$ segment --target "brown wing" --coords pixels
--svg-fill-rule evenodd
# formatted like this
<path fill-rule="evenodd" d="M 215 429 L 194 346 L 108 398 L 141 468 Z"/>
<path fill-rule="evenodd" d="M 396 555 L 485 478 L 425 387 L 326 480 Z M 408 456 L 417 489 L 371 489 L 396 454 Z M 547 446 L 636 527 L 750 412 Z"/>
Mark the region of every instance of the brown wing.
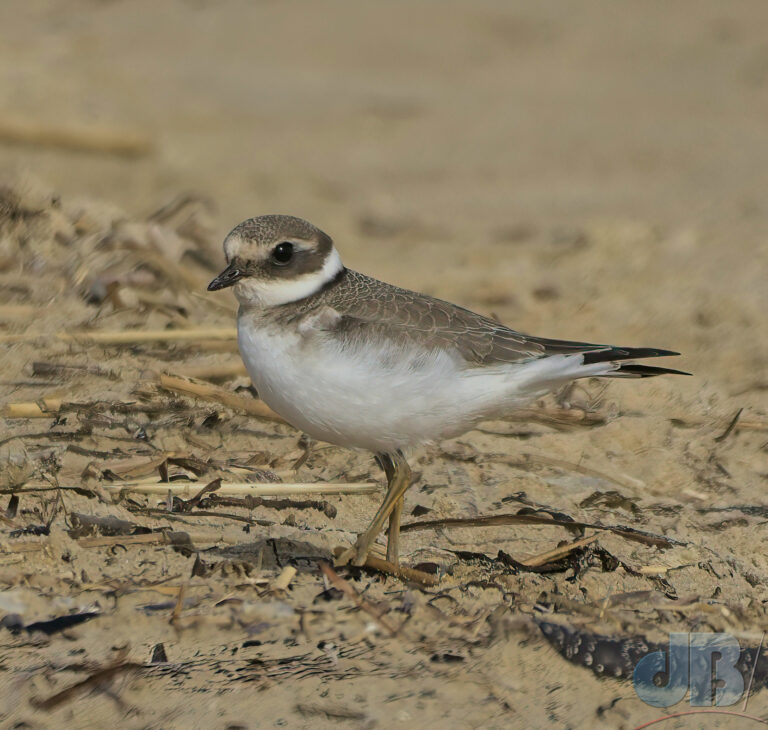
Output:
<path fill-rule="evenodd" d="M 470 365 L 519 362 L 557 354 L 584 354 L 584 362 L 588 363 L 678 354 L 670 351 L 646 348 L 620 348 L 596 344 L 549 339 L 525 335 L 471 311 L 447 302 L 383 283 L 348 269 L 341 279 L 314 299 L 312 308 L 316 313 L 318 307 L 330 307 L 341 316 L 331 319 L 323 318 L 336 335 L 345 338 L 351 347 L 366 338 L 375 337 L 385 339 L 407 348 L 433 349 L 440 348 L 454 352 Z M 655 368 L 625 365 L 626 375 L 644 375 L 657 374 Z M 631 367 L 640 368 L 636 373 L 630 373 Z"/>
<path fill-rule="evenodd" d="M 332 307 L 341 317 L 334 325 L 334 332 L 347 338 L 351 344 L 360 339 L 376 336 L 404 346 L 415 346 L 427 349 L 442 348 L 455 352 L 468 363 L 481 364 L 527 360 L 547 354 L 545 346 L 492 320 L 447 302 L 389 285 L 348 269 L 343 281 L 321 294 L 324 305 Z"/>

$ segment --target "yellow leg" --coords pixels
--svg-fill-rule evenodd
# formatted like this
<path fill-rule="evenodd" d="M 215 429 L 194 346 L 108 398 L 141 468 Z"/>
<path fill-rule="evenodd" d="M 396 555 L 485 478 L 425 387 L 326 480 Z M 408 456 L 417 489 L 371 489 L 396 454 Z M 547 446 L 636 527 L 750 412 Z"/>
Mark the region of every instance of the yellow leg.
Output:
<path fill-rule="evenodd" d="M 404 503 L 404 498 L 402 495 L 395 505 L 389 517 L 389 523 L 387 543 L 387 560 L 395 565 L 399 565 L 399 548 L 400 526 L 400 521 Z"/>
<path fill-rule="evenodd" d="M 393 547 L 397 551 L 399 544 L 399 522 L 401 506 L 395 517 L 393 512 L 398 504 L 402 505 L 403 496 L 411 481 L 411 471 L 404 457 L 399 453 L 382 458 L 384 468 L 388 478 L 388 488 L 383 502 L 367 530 L 359 536 L 354 546 L 345 551 L 337 558 L 336 565 L 344 565 L 350 562 L 355 565 L 363 565 L 374 541 L 381 531 L 385 521 L 391 514 L 389 541 L 395 540 Z M 388 546 L 388 559 L 391 552 Z"/>

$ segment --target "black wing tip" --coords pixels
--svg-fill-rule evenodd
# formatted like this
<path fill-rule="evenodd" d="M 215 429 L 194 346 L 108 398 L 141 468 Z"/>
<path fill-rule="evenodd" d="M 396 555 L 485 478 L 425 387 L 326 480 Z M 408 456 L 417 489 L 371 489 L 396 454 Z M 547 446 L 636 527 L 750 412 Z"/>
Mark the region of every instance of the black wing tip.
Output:
<path fill-rule="evenodd" d="M 633 359 L 638 359 L 655 357 L 680 356 L 680 352 L 656 348 L 618 347 L 607 347 L 604 349 L 596 350 L 583 353 L 584 360 L 584 364 L 593 364 L 597 363 Z"/>
<path fill-rule="evenodd" d="M 612 362 L 656 357 L 679 356 L 679 352 L 656 348 L 608 347 L 602 350 L 584 353 L 584 364 L 590 364 L 604 362 Z M 693 374 L 683 371 L 670 368 L 640 364 L 630 362 L 619 365 L 613 373 L 608 374 L 608 377 L 652 377 L 669 374 L 690 376 Z"/>
<path fill-rule="evenodd" d="M 620 366 L 616 371 L 616 375 L 621 376 L 621 375 L 635 377 L 654 377 L 660 375 L 670 374 L 677 375 L 692 376 L 693 374 L 688 372 L 674 369 L 633 363 L 629 363 Z"/>

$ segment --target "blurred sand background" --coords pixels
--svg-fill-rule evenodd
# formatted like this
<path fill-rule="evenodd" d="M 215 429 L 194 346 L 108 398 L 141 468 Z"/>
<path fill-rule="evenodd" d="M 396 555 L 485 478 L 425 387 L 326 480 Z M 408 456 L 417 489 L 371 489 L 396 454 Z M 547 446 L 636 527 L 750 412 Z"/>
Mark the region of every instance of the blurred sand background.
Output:
<path fill-rule="evenodd" d="M 768 474 L 768 333 L 764 319 L 768 310 L 768 6 L 762 2 L 501 3 L 497 2 L 322 3 L 82 0 L 65 3 L 7 0 L 0 5 L 0 167 L 7 182 L 0 240 L 0 333 L 233 326 L 231 311 L 190 292 L 215 271 L 220 241 L 245 217 L 278 211 L 306 217 L 333 236 L 347 266 L 496 316 L 516 329 L 552 337 L 671 348 L 684 353 L 674 364 L 696 376 L 612 384 L 588 383 L 557 402 L 599 414 L 601 424 L 564 433 L 543 425 L 512 429 L 512 437 L 479 431 L 415 457 L 422 481 L 409 492 L 406 515 L 418 504 L 433 518 L 510 511 L 500 500 L 518 492 L 578 519 L 630 524 L 691 543 L 665 552 L 600 535 L 600 545 L 629 565 L 658 567 L 665 585 L 618 570 L 590 568 L 578 576 L 505 573 L 503 598 L 480 567 L 463 563 L 445 549 L 537 555 L 572 537 L 562 529 L 518 527 L 405 534 L 406 562 L 433 561 L 448 573 L 445 603 L 390 577 L 347 574 L 358 590 L 412 617 L 408 638 L 384 638 L 347 599 L 312 603 L 325 586 L 315 564 L 303 563 L 290 593 L 260 593 L 281 570 L 243 541 L 298 540 L 323 555 L 365 526 L 379 495 L 329 497 L 339 516 L 265 508 L 229 511 L 275 521 L 274 530 L 198 519 L 231 546 L 217 558 L 256 563 L 248 589 L 228 574 L 198 575 L 188 585 L 188 625 L 173 627 L 149 605 L 177 596 L 195 560 L 163 546 L 131 546 L 125 556 L 82 547 L 59 516 L 46 537 L 2 537 L 42 544 L 41 553 L 11 553 L 1 575 L 10 597 L 1 608 L 28 623 L 95 606 L 101 617 L 48 638 L 16 636 L 1 650 L 7 685 L 0 716 L 11 727 L 103 727 L 107 721 L 130 727 L 488 726 L 633 727 L 659 714 L 636 699 L 630 683 L 596 679 L 514 624 L 536 604 L 604 607 L 608 596 L 641 590 L 709 607 L 694 615 L 658 606 L 651 596 L 609 621 L 611 631 L 722 629 L 758 638 L 768 622 L 764 515 L 753 510 L 714 515 L 701 509 L 764 505 Z M 54 455 L 68 484 L 105 482 L 105 438 L 121 427 L 129 439 L 142 427 L 154 450 L 215 460 L 197 477 L 226 476 L 255 453 L 286 482 L 380 480 L 369 456 L 320 447 L 296 473 L 297 432 L 183 398 L 178 419 L 140 413 L 128 425 L 75 410 L 63 425 L 46 419 L 2 421 L 0 456 L 18 472 L 4 487 L 42 481 Z M 76 403 L 162 399 L 145 384 L 160 370 L 238 361 L 230 346 L 199 348 L 189 344 L 97 348 L 51 342 L 4 344 L 0 405 L 52 396 Z M 195 668 L 136 678 L 46 710 L 29 703 L 52 695 L 120 655 L 142 664 L 162 641 L 172 662 L 201 661 Z M 114 130 L 148 145 L 134 157 L 22 143 L 6 130 L 32 123 L 54 129 Z M 122 378 L 34 379 L 32 360 L 105 367 Z M 548 466 L 525 470 L 498 458 L 537 453 L 614 476 L 614 481 Z M 65 496 L 66 509 L 137 520 L 125 506 L 73 493 Z M 77 451 L 23 435 L 86 425 L 93 429 Z M 182 222 L 147 216 L 185 193 L 201 197 Z M 24 494 L 15 521 L 40 523 L 51 498 Z M 126 575 L 164 583 L 165 599 L 113 586 Z M 144 280 L 127 281 L 147 249 L 169 260 Z M 156 459 L 142 444 L 120 445 L 109 464 L 124 459 Z M 218 661 L 239 651 L 246 668 L 224 677 Z M 764 691 L 749 701 L 753 714 L 768 714 Z M 716 441 L 740 407 L 742 426 Z M 217 383 L 230 391 L 248 384 L 238 375 Z M 220 426 L 201 425 L 215 411 Z"/>

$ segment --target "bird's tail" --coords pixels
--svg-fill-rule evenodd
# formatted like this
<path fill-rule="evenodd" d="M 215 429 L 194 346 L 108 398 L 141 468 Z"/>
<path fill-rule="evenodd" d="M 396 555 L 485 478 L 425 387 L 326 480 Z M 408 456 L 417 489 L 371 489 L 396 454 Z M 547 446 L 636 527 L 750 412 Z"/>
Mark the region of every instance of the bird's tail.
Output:
<path fill-rule="evenodd" d="M 603 377 L 616 377 L 637 378 L 652 377 L 665 374 L 692 375 L 690 373 L 676 369 L 621 361 L 657 357 L 676 356 L 680 353 L 668 350 L 648 348 L 616 347 L 607 347 L 602 350 L 594 350 L 583 353 L 583 365 L 605 363 L 609 366 L 616 366 L 599 376 Z"/>
<path fill-rule="evenodd" d="M 544 347 L 545 354 L 534 360 L 530 361 L 528 366 L 518 373 L 521 377 L 520 389 L 531 393 L 540 394 L 573 380 L 592 377 L 631 378 L 642 378 L 668 374 L 691 375 L 688 373 L 670 368 L 640 364 L 632 361 L 645 358 L 673 356 L 680 354 L 669 350 L 646 348 L 620 347 L 554 340 L 538 340 Z"/>
<path fill-rule="evenodd" d="M 576 366 L 573 378 L 597 376 L 602 377 L 651 377 L 664 374 L 672 374 L 691 375 L 689 373 L 669 368 L 639 364 L 624 361 L 657 357 L 678 356 L 679 352 L 655 348 L 608 346 L 582 342 L 533 337 L 528 338 L 542 348 L 545 356 L 566 355 L 571 363 Z"/>

